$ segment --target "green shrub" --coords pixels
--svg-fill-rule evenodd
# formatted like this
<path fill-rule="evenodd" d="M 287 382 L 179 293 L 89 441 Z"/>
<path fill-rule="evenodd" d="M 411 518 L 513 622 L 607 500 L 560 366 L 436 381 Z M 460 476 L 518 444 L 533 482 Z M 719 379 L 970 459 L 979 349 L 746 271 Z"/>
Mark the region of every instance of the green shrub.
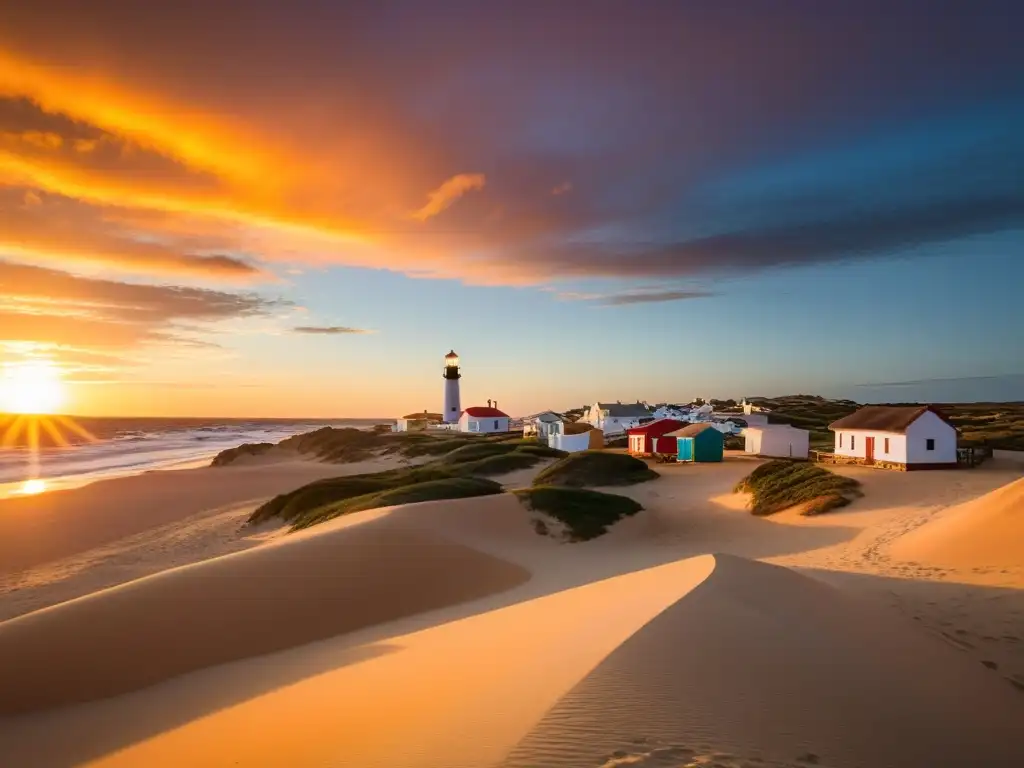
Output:
<path fill-rule="evenodd" d="M 476 461 L 482 459 L 510 453 L 516 450 L 517 446 L 503 443 L 479 442 L 461 446 L 445 454 L 440 461 L 446 464 L 459 464 Z"/>
<path fill-rule="evenodd" d="M 308 511 L 293 521 L 292 529 L 297 530 L 307 528 L 343 515 L 376 508 L 436 500 L 465 498 L 503 493 L 502 485 L 492 481 L 473 477 L 464 477 L 428 481 L 359 496 L 318 507 Z"/>
<path fill-rule="evenodd" d="M 735 492 L 747 492 L 751 494 L 750 508 L 753 514 L 761 516 L 770 515 L 800 504 L 806 504 L 802 514 L 807 515 L 819 514 L 838 507 L 844 506 L 860 495 L 859 482 L 852 478 L 841 476 L 812 463 L 776 460 L 759 466 L 736 485 Z"/>
<path fill-rule="evenodd" d="M 550 447 L 539 443 L 526 443 L 519 445 L 516 449 L 516 453 L 525 453 L 544 458 L 563 458 L 569 455 L 568 452 Z"/>
<path fill-rule="evenodd" d="M 469 476 L 488 476 L 505 474 L 511 472 L 532 467 L 542 460 L 542 457 L 516 450 L 505 454 L 491 456 L 473 461 L 462 463 L 455 467 L 455 471 L 460 475 Z"/>
<path fill-rule="evenodd" d="M 310 511 L 328 504 L 368 494 L 413 484 L 445 479 L 451 476 L 451 470 L 431 465 L 419 467 L 405 468 L 376 473 L 338 477 L 316 481 L 290 492 L 276 496 L 256 509 L 247 520 L 252 524 L 258 524 L 275 517 L 290 522 Z"/>
<path fill-rule="evenodd" d="M 225 466 L 232 463 L 241 456 L 254 456 L 263 454 L 276 446 L 271 443 L 245 443 L 233 448 L 227 449 L 217 454 L 213 459 L 210 466 L 214 467 Z"/>
<path fill-rule="evenodd" d="M 657 478 L 658 474 L 652 470 L 645 462 L 624 454 L 610 453 L 595 450 L 573 453 L 541 471 L 533 483 L 537 486 L 553 485 L 575 487 L 629 485 Z"/>
<path fill-rule="evenodd" d="M 418 439 L 409 441 L 400 448 L 402 454 L 409 457 L 442 455 L 467 444 L 464 439 L 456 438 L 434 438 L 429 436 L 424 439 Z"/>
<path fill-rule="evenodd" d="M 536 486 L 513 492 L 529 510 L 540 512 L 561 522 L 566 526 L 571 541 L 584 541 L 593 539 L 607 532 L 608 528 L 622 518 L 631 516 L 642 510 L 642 506 L 634 500 L 626 497 L 584 489 L 549 486 Z M 547 526 L 540 525 L 537 532 L 547 532 Z"/>

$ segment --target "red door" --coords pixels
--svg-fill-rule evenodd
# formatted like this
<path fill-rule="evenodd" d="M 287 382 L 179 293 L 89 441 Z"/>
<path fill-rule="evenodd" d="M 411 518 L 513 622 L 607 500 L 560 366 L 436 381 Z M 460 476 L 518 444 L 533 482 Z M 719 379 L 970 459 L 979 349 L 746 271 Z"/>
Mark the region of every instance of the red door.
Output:
<path fill-rule="evenodd" d="M 874 456 L 875 438 L 870 436 L 865 438 L 865 460 L 867 464 L 874 464 Z"/>

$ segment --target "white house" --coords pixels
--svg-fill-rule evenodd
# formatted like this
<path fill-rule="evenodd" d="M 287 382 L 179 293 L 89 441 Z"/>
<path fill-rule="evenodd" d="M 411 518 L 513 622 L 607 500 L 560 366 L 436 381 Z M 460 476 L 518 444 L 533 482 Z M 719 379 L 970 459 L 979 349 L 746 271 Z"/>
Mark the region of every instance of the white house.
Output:
<path fill-rule="evenodd" d="M 957 430 L 940 412 L 930 406 L 865 406 L 859 410 L 830 424 L 829 428 L 835 432 L 835 456 L 852 462 L 904 470 L 951 468 L 957 466 Z"/>
<path fill-rule="evenodd" d="M 559 424 L 565 421 L 564 416 L 555 412 L 547 411 L 523 419 L 523 431 L 524 437 L 535 437 L 543 442 L 547 442 L 549 435 L 554 424 Z"/>
<path fill-rule="evenodd" d="M 756 456 L 807 459 L 809 454 L 809 431 L 782 424 L 774 424 L 746 428 L 743 432 L 745 440 L 745 452 Z"/>
<path fill-rule="evenodd" d="M 549 447 L 571 452 L 602 448 L 604 444 L 604 434 L 602 430 L 588 423 L 582 422 L 561 422 L 552 425 L 548 438 Z"/>
<path fill-rule="evenodd" d="M 690 418 L 690 410 L 688 407 L 665 404 L 658 406 L 652 414 L 655 420 L 662 419 L 672 419 L 684 422 L 688 422 Z"/>
<path fill-rule="evenodd" d="M 641 403 L 630 404 L 597 402 L 588 408 L 586 412 L 579 421 L 588 423 L 602 430 L 605 435 L 623 433 L 627 430 L 653 419 L 653 415 L 647 406 Z"/>
<path fill-rule="evenodd" d="M 458 419 L 459 431 L 473 433 L 492 433 L 509 431 L 509 415 L 492 406 L 476 406 L 466 408 Z"/>

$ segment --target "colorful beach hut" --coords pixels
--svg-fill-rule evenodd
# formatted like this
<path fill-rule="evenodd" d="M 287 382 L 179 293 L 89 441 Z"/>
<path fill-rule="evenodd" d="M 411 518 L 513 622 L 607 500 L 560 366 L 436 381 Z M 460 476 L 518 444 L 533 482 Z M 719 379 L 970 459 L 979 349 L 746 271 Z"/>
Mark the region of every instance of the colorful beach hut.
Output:
<path fill-rule="evenodd" d="M 680 462 L 721 462 L 724 454 L 724 434 L 709 423 L 699 423 L 690 425 L 678 430 L 668 433 L 665 437 L 676 437 L 677 459 Z"/>
<path fill-rule="evenodd" d="M 635 427 L 627 430 L 628 440 L 628 452 L 635 456 L 644 456 L 664 452 L 663 445 L 658 445 L 659 442 L 664 443 L 664 436 L 684 426 L 685 422 L 669 418 L 662 418 L 641 426 Z M 671 452 L 675 454 L 675 441 L 671 440 Z"/>

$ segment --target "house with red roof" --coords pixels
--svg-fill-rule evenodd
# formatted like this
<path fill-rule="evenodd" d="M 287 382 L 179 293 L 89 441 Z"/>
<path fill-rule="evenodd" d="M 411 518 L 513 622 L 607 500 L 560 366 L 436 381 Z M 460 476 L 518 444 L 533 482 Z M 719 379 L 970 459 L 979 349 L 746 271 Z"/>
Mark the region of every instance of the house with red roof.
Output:
<path fill-rule="evenodd" d="M 460 414 L 458 422 L 459 431 L 471 433 L 492 433 L 509 431 L 509 415 L 497 408 L 497 401 L 488 400 L 487 406 L 474 406 L 468 407 Z"/>
<path fill-rule="evenodd" d="M 632 455 L 650 455 L 656 453 L 662 453 L 675 454 L 676 450 L 675 439 L 663 437 L 668 433 L 686 426 L 686 422 L 670 418 L 662 418 L 644 425 L 632 428 L 627 431 L 628 439 L 628 452 Z"/>

